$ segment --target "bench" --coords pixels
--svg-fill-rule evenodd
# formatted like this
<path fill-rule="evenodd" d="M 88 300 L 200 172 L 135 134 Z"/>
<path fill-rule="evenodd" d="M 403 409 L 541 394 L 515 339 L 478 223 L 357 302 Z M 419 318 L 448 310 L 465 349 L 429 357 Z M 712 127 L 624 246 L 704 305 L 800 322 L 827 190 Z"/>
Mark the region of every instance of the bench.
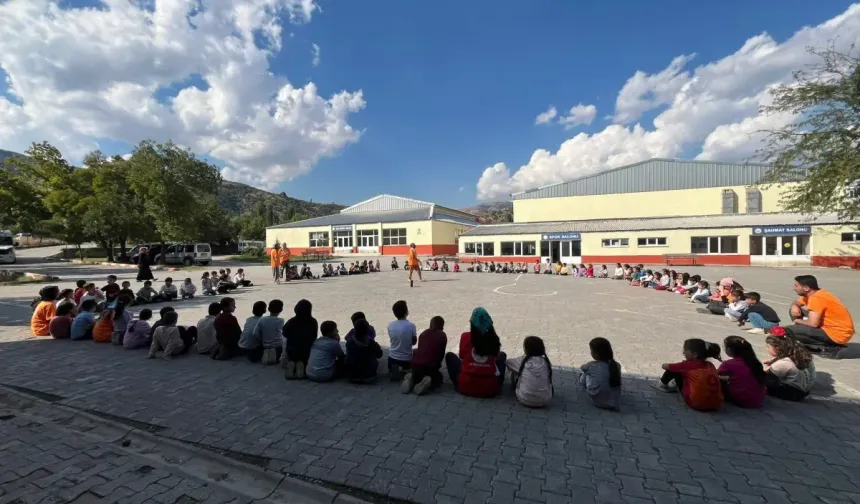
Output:
<path fill-rule="evenodd" d="M 328 249 L 307 249 L 300 254 L 304 260 L 320 260 L 331 259 L 332 255 Z"/>
<path fill-rule="evenodd" d="M 664 254 L 663 258 L 667 266 L 694 266 L 698 265 L 697 260 L 697 256 L 694 254 Z"/>

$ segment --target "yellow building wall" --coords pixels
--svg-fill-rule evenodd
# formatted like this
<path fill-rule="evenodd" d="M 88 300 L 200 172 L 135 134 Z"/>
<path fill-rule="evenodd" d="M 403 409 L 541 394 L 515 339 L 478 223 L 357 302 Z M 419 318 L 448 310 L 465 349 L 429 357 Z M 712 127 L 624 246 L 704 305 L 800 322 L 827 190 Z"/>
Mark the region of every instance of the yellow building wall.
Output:
<path fill-rule="evenodd" d="M 465 232 L 474 227 L 462 224 L 433 220 L 432 223 L 432 243 L 435 245 L 453 245 L 457 243 L 460 235 Z"/>
<path fill-rule="evenodd" d="M 287 243 L 288 247 L 293 248 L 309 248 L 309 233 L 314 232 L 329 232 L 329 243 L 331 247 L 332 234 L 330 226 L 315 226 L 317 227 L 285 228 L 266 229 L 266 246 L 270 248 L 273 247 L 276 241 L 280 244 Z"/>
<path fill-rule="evenodd" d="M 381 229 L 401 229 L 405 227 L 407 235 L 407 243 L 414 243 L 417 245 L 428 245 L 432 244 L 432 221 L 415 221 L 395 223 L 386 223 L 381 225 Z M 380 245 L 382 245 L 382 239 L 380 233 Z"/>
<path fill-rule="evenodd" d="M 618 194 L 513 200 L 514 222 L 536 222 L 624 218 L 678 216 L 713 215 L 722 213 L 722 189 L 733 189 L 737 197 L 739 213 L 746 213 L 746 186 L 733 186 L 724 188 L 710 188 Z M 758 187 L 762 195 L 762 213 L 783 211 L 780 202 L 787 186 Z"/>
<path fill-rule="evenodd" d="M 860 232 L 860 226 L 822 226 L 812 228 L 812 254 L 818 256 L 860 256 L 860 244 L 856 243 L 842 243 L 841 239 L 841 235 L 848 232 L 855 233 Z"/>

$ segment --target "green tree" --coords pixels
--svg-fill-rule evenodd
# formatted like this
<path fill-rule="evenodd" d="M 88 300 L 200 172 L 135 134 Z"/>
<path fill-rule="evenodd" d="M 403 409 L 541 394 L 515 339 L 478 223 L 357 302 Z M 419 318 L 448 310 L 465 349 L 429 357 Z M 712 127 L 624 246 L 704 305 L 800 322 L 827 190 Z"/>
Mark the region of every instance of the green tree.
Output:
<path fill-rule="evenodd" d="M 46 199 L 52 192 L 65 189 L 71 186 L 74 168 L 64 160 L 59 150 L 45 142 L 33 144 L 26 152 L 27 156 L 7 158 L 6 168 L 0 176 L 0 211 L 9 216 L 7 220 L 18 226 L 19 230 L 41 234 L 46 234 L 55 229 L 57 222 L 52 220 L 53 216 L 46 203 Z"/>
<path fill-rule="evenodd" d="M 180 148 L 171 142 L 160 144 L 150 141 L 143 141 L 135 148 L 127 163 L 128 181 L 130 187 L 141 199 L 146 221 L 153 226 L 162 243 L 168 241 L 196 240 L 199 236 L 201 223 L 211 218 L 205 213 L 213 208 L 221 182 L 221 178 L 217 168 L 197 158 L 189 150 Z"/>
<path fill-rule="evenodd" d="M 772 90 L 773 103 L 761 111 L 772 116 L 791 116 L 797 119 L 783 128 L 769 131 L 765 144 L 757 157 L 774 165 L 765 182 L 775 183 L 802 180 L 799 184 L 791 186 L 784 196 L 783 204 L 787 210 L 807 213 L 834 212 L 846 219 L 860 217 L 860 126 L 860 60 L 852 52 L 842 53 L 830 48 L 809 50 L 821 59 L 817 64 L 795 73 L 793 83 L 780 86 Z"/>

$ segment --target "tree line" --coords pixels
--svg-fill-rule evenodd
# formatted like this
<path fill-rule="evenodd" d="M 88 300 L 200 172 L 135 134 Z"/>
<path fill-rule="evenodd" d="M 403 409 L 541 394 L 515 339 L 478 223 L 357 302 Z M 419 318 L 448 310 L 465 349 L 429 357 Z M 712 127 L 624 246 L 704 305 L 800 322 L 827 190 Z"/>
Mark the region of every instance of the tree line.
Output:
<path fill-rule="evenodd" d="M 275 224 L 281 216 L 261 202 L 254 208 L 238 216 L 231 216 L 219 206 L 216 199 L 223 181 L 217 167 L 197 157 L 190 151 L 170 142 L 142 141 L 127 158 L 106 156 L 97 149 L 84 157 L 83 168 L 74 167 L 66 161 L 58 149 L 46 142 L 35 143 L 26 151 L 26 155 L 6 158 L 6 166 L 0 172 L 0 225 L 31 233 L 58 238 L 79 249 L 83 243 L 96 242 L 108 252 L 108 259 L 112 260 L 114 247 L 118 247 L 123 258 L 130 242 L 160 243 L 184 241 L 202 241 L 219 244 L 233 242 L 240 236 L 250 239 L 264 239 L 266 226 Z"/>

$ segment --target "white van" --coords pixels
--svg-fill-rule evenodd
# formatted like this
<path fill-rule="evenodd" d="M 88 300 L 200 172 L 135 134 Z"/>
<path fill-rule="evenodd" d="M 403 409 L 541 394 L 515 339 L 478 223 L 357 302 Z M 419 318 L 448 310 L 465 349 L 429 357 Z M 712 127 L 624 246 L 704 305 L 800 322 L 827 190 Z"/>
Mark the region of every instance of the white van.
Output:
<path fill-rule="evenodd" d="M 16 257 L 14 247 L 14 243 L 13 234 L 8 230 L 0 230 L 0 263 L 9 264 L 16 264 Z"/>
<path fill-rule="evenodd" d="M 171 264 L 176 265 L 181 264 L 187 266 L 198 264 L 205 266 L 209 264 L 212 258 L 210 245 L 207 243 L 181 243 L 168 246 L 164 253 L 160 253 L 155 256 L 155 264 Z"/>
<path fill-rule="evenodd" d="M 247 240 L 239 240 L 238 245 L 238 252 L 241 253 L 245 250 L 249 248 L 265 249 L 265 241 Z"/>

